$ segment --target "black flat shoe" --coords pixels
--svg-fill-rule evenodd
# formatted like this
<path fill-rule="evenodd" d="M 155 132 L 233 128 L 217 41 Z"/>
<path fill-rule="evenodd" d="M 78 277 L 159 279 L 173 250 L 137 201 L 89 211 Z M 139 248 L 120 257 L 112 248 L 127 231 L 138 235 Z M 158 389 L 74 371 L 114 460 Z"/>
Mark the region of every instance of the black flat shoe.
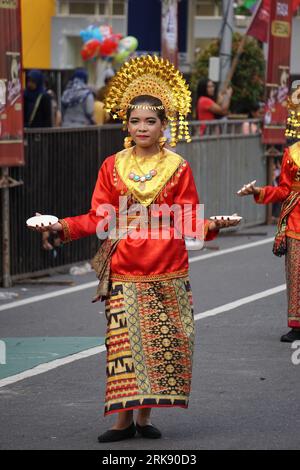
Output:
<path fill-rule="evenodd" d="M 136 428 L 133 422 L 128 428 L 121 430 L 110 430 L 106 431 L 103 435 L 98 436 L 98 442 L 101 443 L 110 442 L 114 442 L 132 438 L 135 436 L 136 432 Z"/>
<path fill-rule="evenodd" d="M 300 340 L 300 329 L 291 329 L 288 333 L 282 336 L 281 337 L 280 341 L 282 342 L 291 343 L 297 340 Z"/>
<path fill-rule="evenodd" d="M 162 436 L 161 432 L 157 428 L 152 425 L 140 426 L 137 422 L 136 424 L 136 429 L 141 436 L 146 438 L 155 439 L 159 438 Z"/>

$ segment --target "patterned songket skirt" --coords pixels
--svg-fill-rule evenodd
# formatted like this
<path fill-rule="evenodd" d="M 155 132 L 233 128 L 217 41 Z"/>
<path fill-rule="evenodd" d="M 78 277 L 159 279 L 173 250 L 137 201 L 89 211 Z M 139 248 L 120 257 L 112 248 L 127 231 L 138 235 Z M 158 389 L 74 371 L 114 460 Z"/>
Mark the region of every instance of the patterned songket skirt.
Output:
<path fill-rule="evenodd" d="M 106 338 L 107 358 L 107 380 L 105 406 L 105 415 L 121 411 L 153 407 L 173 407 L 177 406 L 187 408 L 190 390 L 192 373 L 192 362 L 194 342 L 194 325 L 191 286 L 188 277 L 158 281 L 142 282 L 112 281 L 109 297 L 106 302 L 106 316 L 108 321 Z"/>
<path fill-rule="evenodd" d="M 288 326 L 292 328 L 300 328 L 300 240 L 288 237 L 287 240 L 286 268 L 287 292 L 288 300 Z"/>

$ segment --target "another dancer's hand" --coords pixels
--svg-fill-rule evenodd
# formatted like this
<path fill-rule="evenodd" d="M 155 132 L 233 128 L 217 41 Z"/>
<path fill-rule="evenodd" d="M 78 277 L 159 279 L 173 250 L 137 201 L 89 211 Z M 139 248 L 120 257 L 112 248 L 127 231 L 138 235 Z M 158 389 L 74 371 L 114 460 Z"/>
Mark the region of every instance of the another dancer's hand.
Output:
<path fill-rule="evenodd" d="M 48 231 L 53 232 L 58 232 L 63 230 L 61 223 L 57 222 L 58 223 L 47 225 L 49 226 L 35 227 L 27 227 L 38 232 L 44 232 Z M 37 213 L 34 214 L 37 216 L 39 216 L 43 214 Z"/>
<path fill-rule="evenodd" d="M 238 196 L 257 195 L 261 194 L 260 193 L 261 188 L 259 187 L 254 186 L 254 184 L 253 184 L 249 186 L 246 185 L 238 192 L 237 193 Z"/>

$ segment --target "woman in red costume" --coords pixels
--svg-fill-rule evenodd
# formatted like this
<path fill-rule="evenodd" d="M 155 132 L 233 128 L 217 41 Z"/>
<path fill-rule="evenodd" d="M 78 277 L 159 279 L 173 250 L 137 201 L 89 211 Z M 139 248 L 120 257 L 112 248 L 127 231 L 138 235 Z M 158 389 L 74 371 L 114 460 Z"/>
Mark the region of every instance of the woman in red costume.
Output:
<path fill-rule="evenodd" d="M 288 303 L 288 326 L 292 329 L 281 337 L 281 341 L 291 343 L 300 339 L 300 224 L 300 140 L 285 149 L 282 161 L 280 178 L 278 187 L 271 186 L 257 187 L 252 184 L 251 186 L 244 186 L 238 194 L 242 196 L 253 194 L 256 203 L 263 204 L 282 202 L 281 212 L 278 223 L 278 228 L 273 248 L 273 253 L 278 256 L 286 255 L 285 261 Z M 300 103 L 300 89 L 297 89 L 289 102 L 289 107 L 292 116 L 288 118 L 288 126 L 286 136 L 300 139 L 298 128 L 299 128 L 300 105 L 293 105 L 293 96 L 295 101 Z"/>
<path fill-rule="evenodd" d="M 94 301 L 104 300 L 107 320 L 106 346 L 107 350 L 107 379 L 105 405 L 105 415 L 117 413 L 118 417 L 114 427 L 98 437 L 98 442 L 111 442 L 133 437 L 137 431 L 145 438 L 160 438 L 161 432 L 149 422 L 151 409 L 155 407 L 180 407 L 187 408 L 191 384 L 194 335 L 194 325 L 191 288 L 188 273 L 188 257 L 183 236 L 212 240 L 220 228 L 236 225 L 235 221 L 210 221 L 197 218 L 198 195 L 190 166 L 181 156 L 164 147 L 163 131 L 170 122 L 173 144 L 185 134 L 186 140 L 190 140 L 185 117 L 189 111 L 191 102 L 190 93 L 182 75 L 166 60 L 148 56 L 134 59 L 123 66 L 110 83 L 105 107 L 116 117 L 122 117 L 130 135 L 126 140 L 126 148 L 106 159 L 100 169 L 92 199 L 90 211 L 86 214 L 62 219 L 50 229 L 60 231 L 61 240 L 67 242 L 97 233 L 99 237 L 109 234 L 102 244 L 92 263 L 100 281 Z M 175 211 L 184 207 L 188 208 L 178 218 Z M 134 409 L 138 410 L 136 425 L 133 421 Z"/>

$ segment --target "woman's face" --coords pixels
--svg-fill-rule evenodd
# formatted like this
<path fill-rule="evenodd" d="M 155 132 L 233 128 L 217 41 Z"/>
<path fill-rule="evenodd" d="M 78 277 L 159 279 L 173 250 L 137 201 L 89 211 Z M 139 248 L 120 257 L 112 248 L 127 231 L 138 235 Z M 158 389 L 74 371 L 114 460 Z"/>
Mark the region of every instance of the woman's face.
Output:
<path fill-rule="evenodd" d="M 208 81 L 207 86 L 207 92 L 208 96 L 213 97 L 215 92 L 215 86 L 213 82 L 212 81 Z"/>
<path fill-rule="evenodd" d="M 161 136 L 162 131 L 165 129 L 165 125 L 161 121 L 157 115 L 155 111 L 150 110 L 146 109 L 133 109 L 130 115 L 128 122 L 128 130 L 131 136 L 135 142 L 137 146 L 145 148 L 157 145 L 158 141 Z"/>
<path fill-rule="evenodd" d="M 29 90 L 34 91 L 37 89 L 37 85 L 35 81 L 30 78 L 29 78 L 27 82 L 27 86 Z"/>

